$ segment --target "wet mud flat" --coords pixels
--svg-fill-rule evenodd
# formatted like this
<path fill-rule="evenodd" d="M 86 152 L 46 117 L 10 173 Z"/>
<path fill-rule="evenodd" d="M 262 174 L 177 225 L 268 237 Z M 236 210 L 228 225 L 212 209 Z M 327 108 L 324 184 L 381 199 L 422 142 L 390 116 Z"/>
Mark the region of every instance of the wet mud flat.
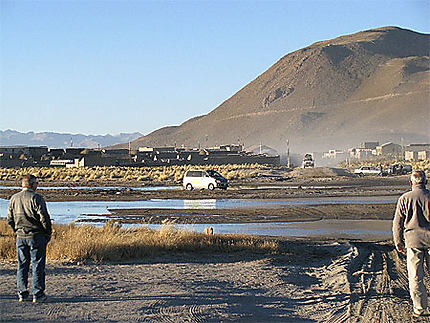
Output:
<path fill-rule="evenodd" d="M 161 257 L 142 259 L 121 263 L 89 263 L 85 264 L 49 262 L 47 266 L 47 291 L 50 301 L 44 304 L 17 303 L 15 291 L 15 263 L 0 262 L 0 310 L 2 321 L 60 321 L 64 322 L 95 321 L 196 322 L 425 322 L 429 320 L 414 320 L 408 292 L 406 269 L 406 260 L 393 249 L 391 242 L 356 242 L 329 239 L 320 240 L 279 238 L 282 250 L 276 254 L 241 252 L 209 254 L 204 253 L 180 254 L 167 254 Z M 425 282 L 429 286 L 429 276 Z"/>
<path fill-rule="evenodd" d="M 45 186 L 58 186 L 54 189 L 40 189 L 39 192 L 44 195 L 47 201 L 125 201 L 159 199 L 274 199 L 297 198 L 330 197 L 359 196 L 399 196 L 409 189 L 407 177 L 401 176 L 392 178 L 376 177 L 357 178 L 351 177 L 345 178 L 339 177 L 318 179 L 298 179 L 279 182 L 274 179 L 263 181 L 261 179 L 244 181 L 233 181 L 227 190 L 197 190 L 189 191 L 183 190 L 178 183 L 164 183 L 165 187 L 175 185 L 178 189 L 164 189 L 156 190 L 156 186 L 139 186 L 135 183 L 130 183 L 128 187 L 122 182 L 111 182 L 91 183 L 95 185 L 110 187 L 106 189 L 99 188 L 83 189 L 78 189 L 68 183 L 41 183 Z M 4 187 L 0 191 L 0 198 L 7 199 L 19 190 L 17 182 L 3 183 Z M 74 183 L 75 186 L 89 186 L 89 183 Z M 140 190 L 149 187 L 154 190 Z"/>
<path fill-rule="evenodd" d="M 213 191 L 203 190 L 186 191 L 181 189 L 173 190 L 146 191 L 134 190 L 130 188 L 102 189 L 57 189 L 53 190 L 47 189 L 37 191 L 42 194 L 47 201 L 132 201 L 156 199 L 188 199 L 192 200 L 207 199 L 276 199 L 299 198 L 335 197 L 356 196 L 399 196 L 407 190 L 407 187 L 393 188 L 371 188 L 367 189 L 361 188 L 330 188 L 326 189 L 322 188 L 315 189 L 311 188 L 307 189 L 301 188 L 272 188 L 244 188 L 239 187 L 226 190 L 217 190 Z M 18 189 L 0 189 L 0 198 L 8 199 L 14 194 L 20 191 Z"/>
<path fill-rule="evenodd" d="M 161 224 L 165 223 L 176 224 L 192 224 L 199 223 L 203 224 L 230 223 L 251 223 L 315 221 L 324 219 L 363 220 L 361 219 L 387 220 L 391 220 L 393 216 L 395 208 L 395 204 L 391 203 L 383 203 L 374 205 L 364 204 L 321 205 L 315 206 L 273 207 L 255 207 L 220 209 L 182 209 L 160 208 L 140 208 L 118 209 L 109 209 L 110 213 L 106 214 L 85 214 L 85 218 L 79 219 L 76 222 L 97 223 L 101 223 L 109 221 L 114 221 L 118 223 L 137 224 L 141 223 L 150 224 Z"/>

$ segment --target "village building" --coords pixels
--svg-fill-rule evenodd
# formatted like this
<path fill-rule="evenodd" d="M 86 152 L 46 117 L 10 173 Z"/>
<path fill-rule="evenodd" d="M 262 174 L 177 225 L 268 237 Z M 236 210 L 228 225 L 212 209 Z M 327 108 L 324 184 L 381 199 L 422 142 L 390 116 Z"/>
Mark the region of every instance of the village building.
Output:
<path fill-rule="evenodd" d="M 361 143 L 360 147 L 358 147 L 364 149 L 368 149 L 372 150 L 376 149 L 377 146 L 379 146 L 379 142 L 377 141 L 373 142 L 365 142 Z"/>
<path fill-rule="evenodd" d="M 379 156 L 383 156 L 398 157 L 402 156 L 402 154 L 403 150 L 401 145 L 390 142 L 388 142 L 376 147 L 376 155 Z"/>
<path fill-rule="evenodd" d="M 361 159 L 366 159 L 370 158 L 374 156 L 374 150 L 369 148 L 351 148 L 347 151 L 349 152 L 350 158 Z"/>
<path fill-rule="evenodd" d="M 276 156 L 280 154 L 274 149 L 268 146 L 264 145 L 254 145 L 245 149 L 246 152 L 254 154 L 265 154 L 269 156 Z"/>
<path fill-rule="evenodd" d="M 417 144 L 410 144 L 405 147 L 404 156 L 405 160 L 412 161 L 423 160 L 430 159 L 430 144 L 424 143 L 421 143 Z"/>
<path fill-rule="evenodd" d="M 70 159 L 59 159 L 57 160 L 51 160 L 49 164 L 50 166 L 65 167 L 70 164 L 74 164 L 74 160 Z"/>

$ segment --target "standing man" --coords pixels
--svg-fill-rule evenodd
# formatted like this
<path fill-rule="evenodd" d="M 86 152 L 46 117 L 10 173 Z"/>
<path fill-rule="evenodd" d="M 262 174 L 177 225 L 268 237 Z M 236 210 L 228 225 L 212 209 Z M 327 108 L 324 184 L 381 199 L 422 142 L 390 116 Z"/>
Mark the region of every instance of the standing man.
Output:
<path fill-rule="evenodd" d="M 30 259 L 32 262 L 32 268 L 33 278 L 32 285 L 33 301 L 34 303 L 46 301 L 45 288 L 45 277 L 46 247 L 51 237 L 52 232 L 50 215 L 49 215 L 44 198 L 35 192 L 37 188 L 37 178 L 33 175 L 27 175 L 22 178 L 22 191 L 13 195 L 10 200 L 7 219 L 9 224 L 17 236 L 16 242 L 18 263 L 17 276 L 18 300 L 21 302 L 27 299 L 29 295 L 27 288 Z"/>
<path fill-rule="evenodd" d="M 430 247 L 430 191 L 426 189 L 427 179 L 424 171 L 419 170 L 412 173 L 410 179 L 412 190 L 402 195 L 399 199 L 397 205 L 393 223 L 393 230 L 394 242 L 397 250 L 401 253 L 407 256 L 407 267 L 408 273 L 410 294 L 413 302 L 413 315 L 417 317 L 430 315 L 428 308 L 427 291 L 424 281 L 424 262 L 427 261 L 427 270 L 429 269 L 430 263 L 429 249 Z"/>

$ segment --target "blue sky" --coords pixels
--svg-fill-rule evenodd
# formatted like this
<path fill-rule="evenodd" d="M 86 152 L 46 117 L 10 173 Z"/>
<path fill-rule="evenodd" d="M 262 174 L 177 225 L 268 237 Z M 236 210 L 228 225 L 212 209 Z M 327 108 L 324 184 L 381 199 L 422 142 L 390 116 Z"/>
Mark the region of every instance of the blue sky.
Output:
<path fill-rule="evenodd" d="M 284 55 L 318 41 L 377 27 L 393 25 L 426 33 L 430 33 L 430 1 L 424 1 L 227 1 L 48 1 L 16 1 L 0 0 L 0 130 L 12 129 L 20 131 L 48 131 L 93 134 L 113 134 L 138 131 L 146 134 L 163 126 L 179 124 L 192 117 L 208 113 L 266 70 Z"/>

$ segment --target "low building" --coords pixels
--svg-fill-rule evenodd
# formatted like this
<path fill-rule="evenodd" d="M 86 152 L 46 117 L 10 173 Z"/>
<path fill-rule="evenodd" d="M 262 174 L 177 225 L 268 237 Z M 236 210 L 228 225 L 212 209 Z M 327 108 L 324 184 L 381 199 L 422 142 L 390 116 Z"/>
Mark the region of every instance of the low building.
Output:
<path fill-rule="evenodd" d="M 51 158 L 56 159 L 62 159 L 65 153 L 65 150 L 60 148 L 50 148 L 48 154 Z"/>
<path fill-rule="evenodd" d="M 123 158 L 108 156 L 97 156 L 87 155 L 75 160 L 73 165 L 76 167 L 83 167 L 88 166 L 86 167 L 101 166 L 136 166 L 134 162 L 130 156 L 124 157 Z M 73 166 L 68 166 L 71 167 Z"/>
<path fill-rule="evenodd" d="M 74 160 L 68 159 L 61 159 L 57 160 L 51 160 L 49 164 L 50 166 L 54 166 L 65 167 L 69 164 L 74 164 Z"/>
<path fill-rule="evenodd" d="M 314 158 L 315 162 L 316 163 L 321 166 L 334 166 L 340 163 L 346 161 L 349 157 L 350 159 L 350 155 L 348 151 L 332 149 L 327 152 L 322 153 L 319 157 L 316 153 Z"/>
<path fill-rule="evenodd" d="M 108 155 L 128 155 L 130 153 L 129 149 L 103 149 L 102 152 L 103 154 Z"/>
<path fill-rule="evenodd" d="M 280 154 L 274 149 L 268 146 L 264 145 L 254 145 L 245 149 L 246 152 L 249 152 L 255 154 L 265 154 L 269 156 L 276 156 Z"/>
<path fill-rule="evenodd" d="M 1 154 L 0 155 L 0 167 L 10 168 L 13 167 L 17 167 L 22 166 L 23 162 L 20 159 L 16 158 L 12 158 L 11 159 L 12 155 L 8 155 L 3 153 Z"/>
<path fill-rule="evenodd" d="M 365 142 L 361 143 L 360 147 L 358 148 L 368 149 L 372 150 L 376 149 L 377 146 L 379 146 L 379 142 L 377 141 L 373 142 Z"/>
<path fill-rule="evenodd" d="M 376 147 L 376 155 L 379 156 L 401 156 L 403 151 L 401 146 L 399 144 L 391 143 L 393 142 L 388 142 Z"/>
<path fill-rule="evenodd" d="M 424 144 L 410 144 L 405 147 L 404 156 L 405 160 L 413 160 L 411 161 L 424 160 L 429 159 L 430 151 L 430 144 L 422 143 Z"/>
<path fill-rule="evenodd" d="M 44 146 L 32 146 L 32 147 L 17 145 L 19 146 L 6 146 L 0 147 L 0 155 L 11 156 L 13 156 L 13 158 L 21 158 L 22 160 L 21 156 L 25 156 L 25 159 L 30 159 L 35 161 L 39 161 L 43 155 L 47 154 L 48 152 L 48 147 Z"/>
<path fill-rule="evenodd" d="M 426 150 L 424 151 L 419 151 L 418 154 L 418 160 L 423 160 L 430 159 L 430 151 Z"/>
<path fill-rule="evenodd" d="M 327 152 L 323 153 L 322 158 L 325 159 L 345 159 L 348 157 L 348 153 L 342 150 L 340 150 L 332 149 Z"/>
<path fill-rule="evenodd" d="M 348 150 L 351 158 L 360 159 L 366 159 L 370 158 L 374 156 L 374 150 L 369 148 L 351 148 Z"/>
<path fill-rule="evenodd" d="M 154 148 L 152 147 L 138 147 L 138 152 L 147 152 L 145 153 L 149 152 L 153 152 L 154 150 Z"/>

